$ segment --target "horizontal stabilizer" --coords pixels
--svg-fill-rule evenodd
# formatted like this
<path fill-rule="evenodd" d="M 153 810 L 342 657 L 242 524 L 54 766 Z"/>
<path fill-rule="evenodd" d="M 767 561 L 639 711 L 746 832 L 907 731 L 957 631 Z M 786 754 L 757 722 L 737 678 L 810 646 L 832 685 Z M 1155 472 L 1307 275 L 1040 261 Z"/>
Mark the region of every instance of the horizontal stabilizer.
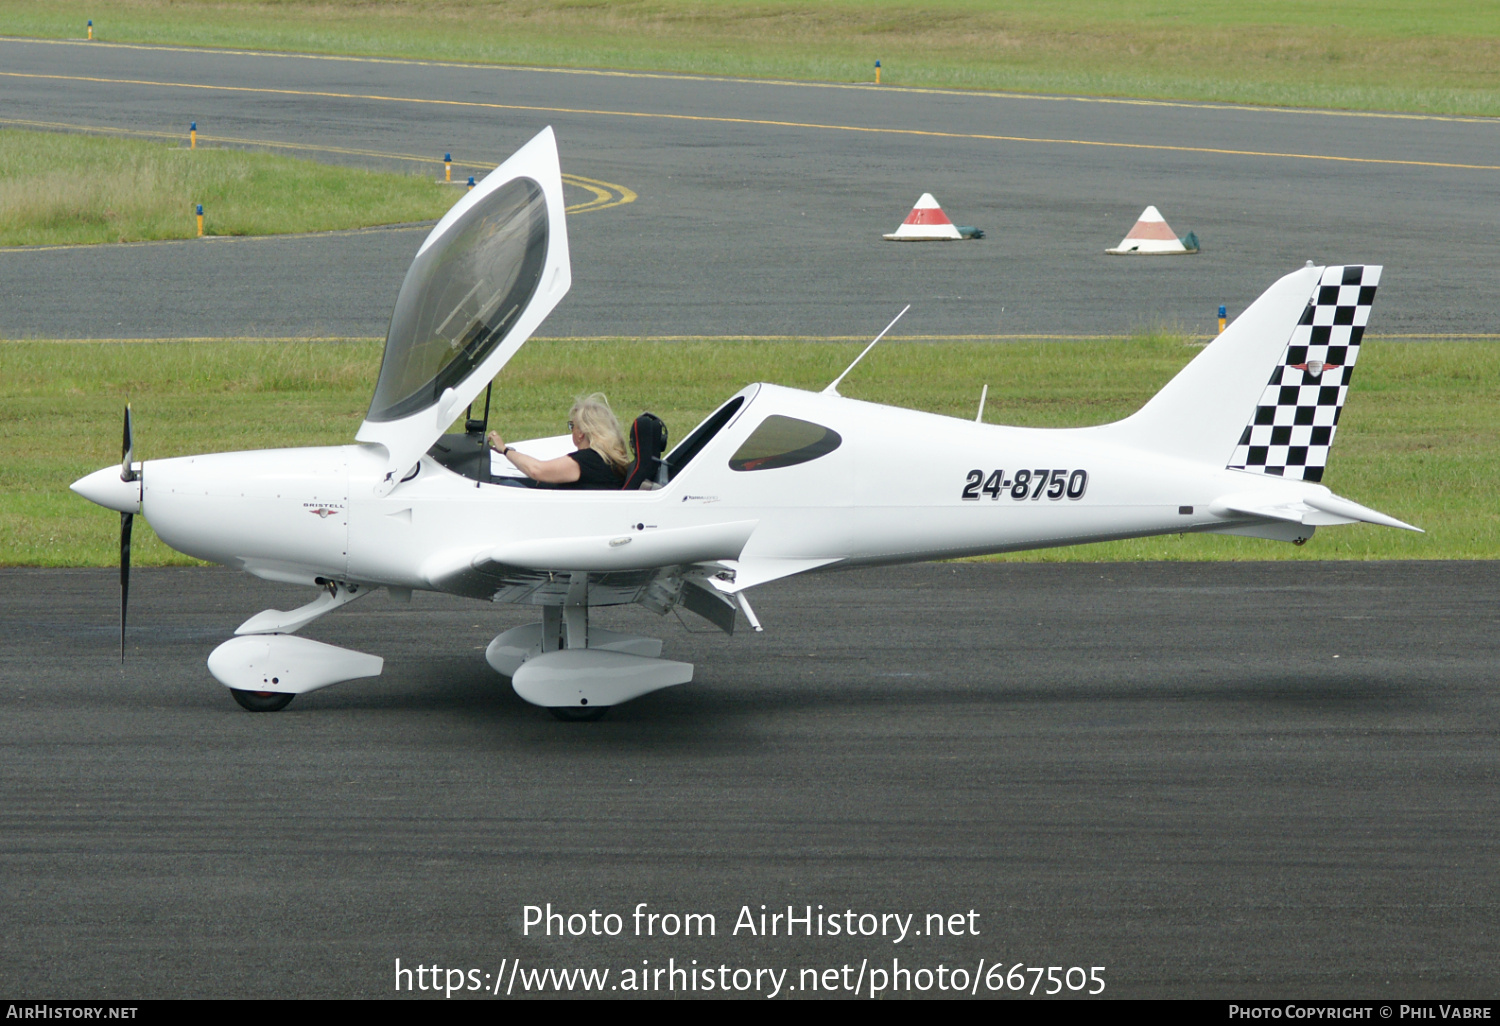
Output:
<path fill-rule="evenodd" d="M 1209 528 L 1208 533 L 1233 536 L 1247 537 L 1298 544 L 1305 544 L 1316 533 L 1316 526 L 1305 526 L 1296 522 L 1282 520 L 1260 519 L 1253 521 L 1242 521 Z"/>
<path fill-rule="evenodd" d="M 1219 499 L 1210 506 L 1210 510 L 1217 515 L 1226 517 L 1240 515 L 1312 526 L 1325 526 L 1362 522 L 1423 533 L 1421 529 L 1359 504 L 1330 494 L 1303 497 L 1285 502 L 1267 502 L 1263 496 L 1229 496 Z"/>
<path fill-rule="evenodd" d="M 1306 499 L 1307 503 L 1325 512 L 1363 522 L 1421 533 L 1426 533 L 1421 529 L 1352 501 L 1331 494 L 1322 496 L 1313 496 Z"/>

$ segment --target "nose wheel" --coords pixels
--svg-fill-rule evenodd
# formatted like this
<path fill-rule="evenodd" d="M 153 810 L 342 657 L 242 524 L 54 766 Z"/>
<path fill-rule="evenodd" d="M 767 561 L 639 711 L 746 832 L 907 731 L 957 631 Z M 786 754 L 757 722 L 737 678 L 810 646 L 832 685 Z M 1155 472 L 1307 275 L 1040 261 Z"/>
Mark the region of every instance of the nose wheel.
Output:
<path fill-rule="evenodd" d="M 251 712 L 273 712 L 283 710 L 296 695 L 290 693 L 253 691 L 237 689 L 229 689 L 235 701 L 244 709 Z"/>

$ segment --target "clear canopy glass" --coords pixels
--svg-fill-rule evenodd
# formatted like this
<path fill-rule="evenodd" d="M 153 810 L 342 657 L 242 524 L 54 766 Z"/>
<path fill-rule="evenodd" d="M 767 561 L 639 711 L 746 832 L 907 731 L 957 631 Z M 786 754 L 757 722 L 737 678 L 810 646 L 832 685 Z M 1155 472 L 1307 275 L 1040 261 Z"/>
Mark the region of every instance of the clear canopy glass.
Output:
<path fill-rule="evenodd" d="M 462 381 L 505 339 L 532 298 L 544 270 L 548 241 L 546 200 L 540 185 L 527 177 L 509 181 L 470 209 L 414 261 L 399 292 L 388 335 L 368 421 L 395 421 L 434 405 L 446 389 Z"/>

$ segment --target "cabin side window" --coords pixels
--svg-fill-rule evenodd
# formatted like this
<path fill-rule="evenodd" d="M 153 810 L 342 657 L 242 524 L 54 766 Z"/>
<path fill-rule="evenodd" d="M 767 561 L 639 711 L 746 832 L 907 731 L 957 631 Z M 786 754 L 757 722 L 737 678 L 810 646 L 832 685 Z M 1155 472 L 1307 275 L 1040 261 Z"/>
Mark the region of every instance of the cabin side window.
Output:
<path fill-rule="evenodd" d="M 731 470 L 743 472 L 783 468 L 809 462 L 831 453 L 841 445 L 841 436 L 833 430 L 811 422 L 780 415 L 771 415 L 757 427 L 730 458 L 729 465 Z"/>

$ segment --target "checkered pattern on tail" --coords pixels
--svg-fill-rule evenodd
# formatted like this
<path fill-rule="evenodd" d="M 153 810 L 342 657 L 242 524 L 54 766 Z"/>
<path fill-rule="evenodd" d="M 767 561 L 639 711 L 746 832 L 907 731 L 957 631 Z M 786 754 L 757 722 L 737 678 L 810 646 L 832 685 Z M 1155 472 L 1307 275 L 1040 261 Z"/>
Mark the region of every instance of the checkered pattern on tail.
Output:
<path fill-rule="evenodd" d="M 1327 266 L 1263 394 L 1230 459 L 1229 468 L 1310 481 L 1321 481 L 1380 276 L 1380 266 Z"/>

